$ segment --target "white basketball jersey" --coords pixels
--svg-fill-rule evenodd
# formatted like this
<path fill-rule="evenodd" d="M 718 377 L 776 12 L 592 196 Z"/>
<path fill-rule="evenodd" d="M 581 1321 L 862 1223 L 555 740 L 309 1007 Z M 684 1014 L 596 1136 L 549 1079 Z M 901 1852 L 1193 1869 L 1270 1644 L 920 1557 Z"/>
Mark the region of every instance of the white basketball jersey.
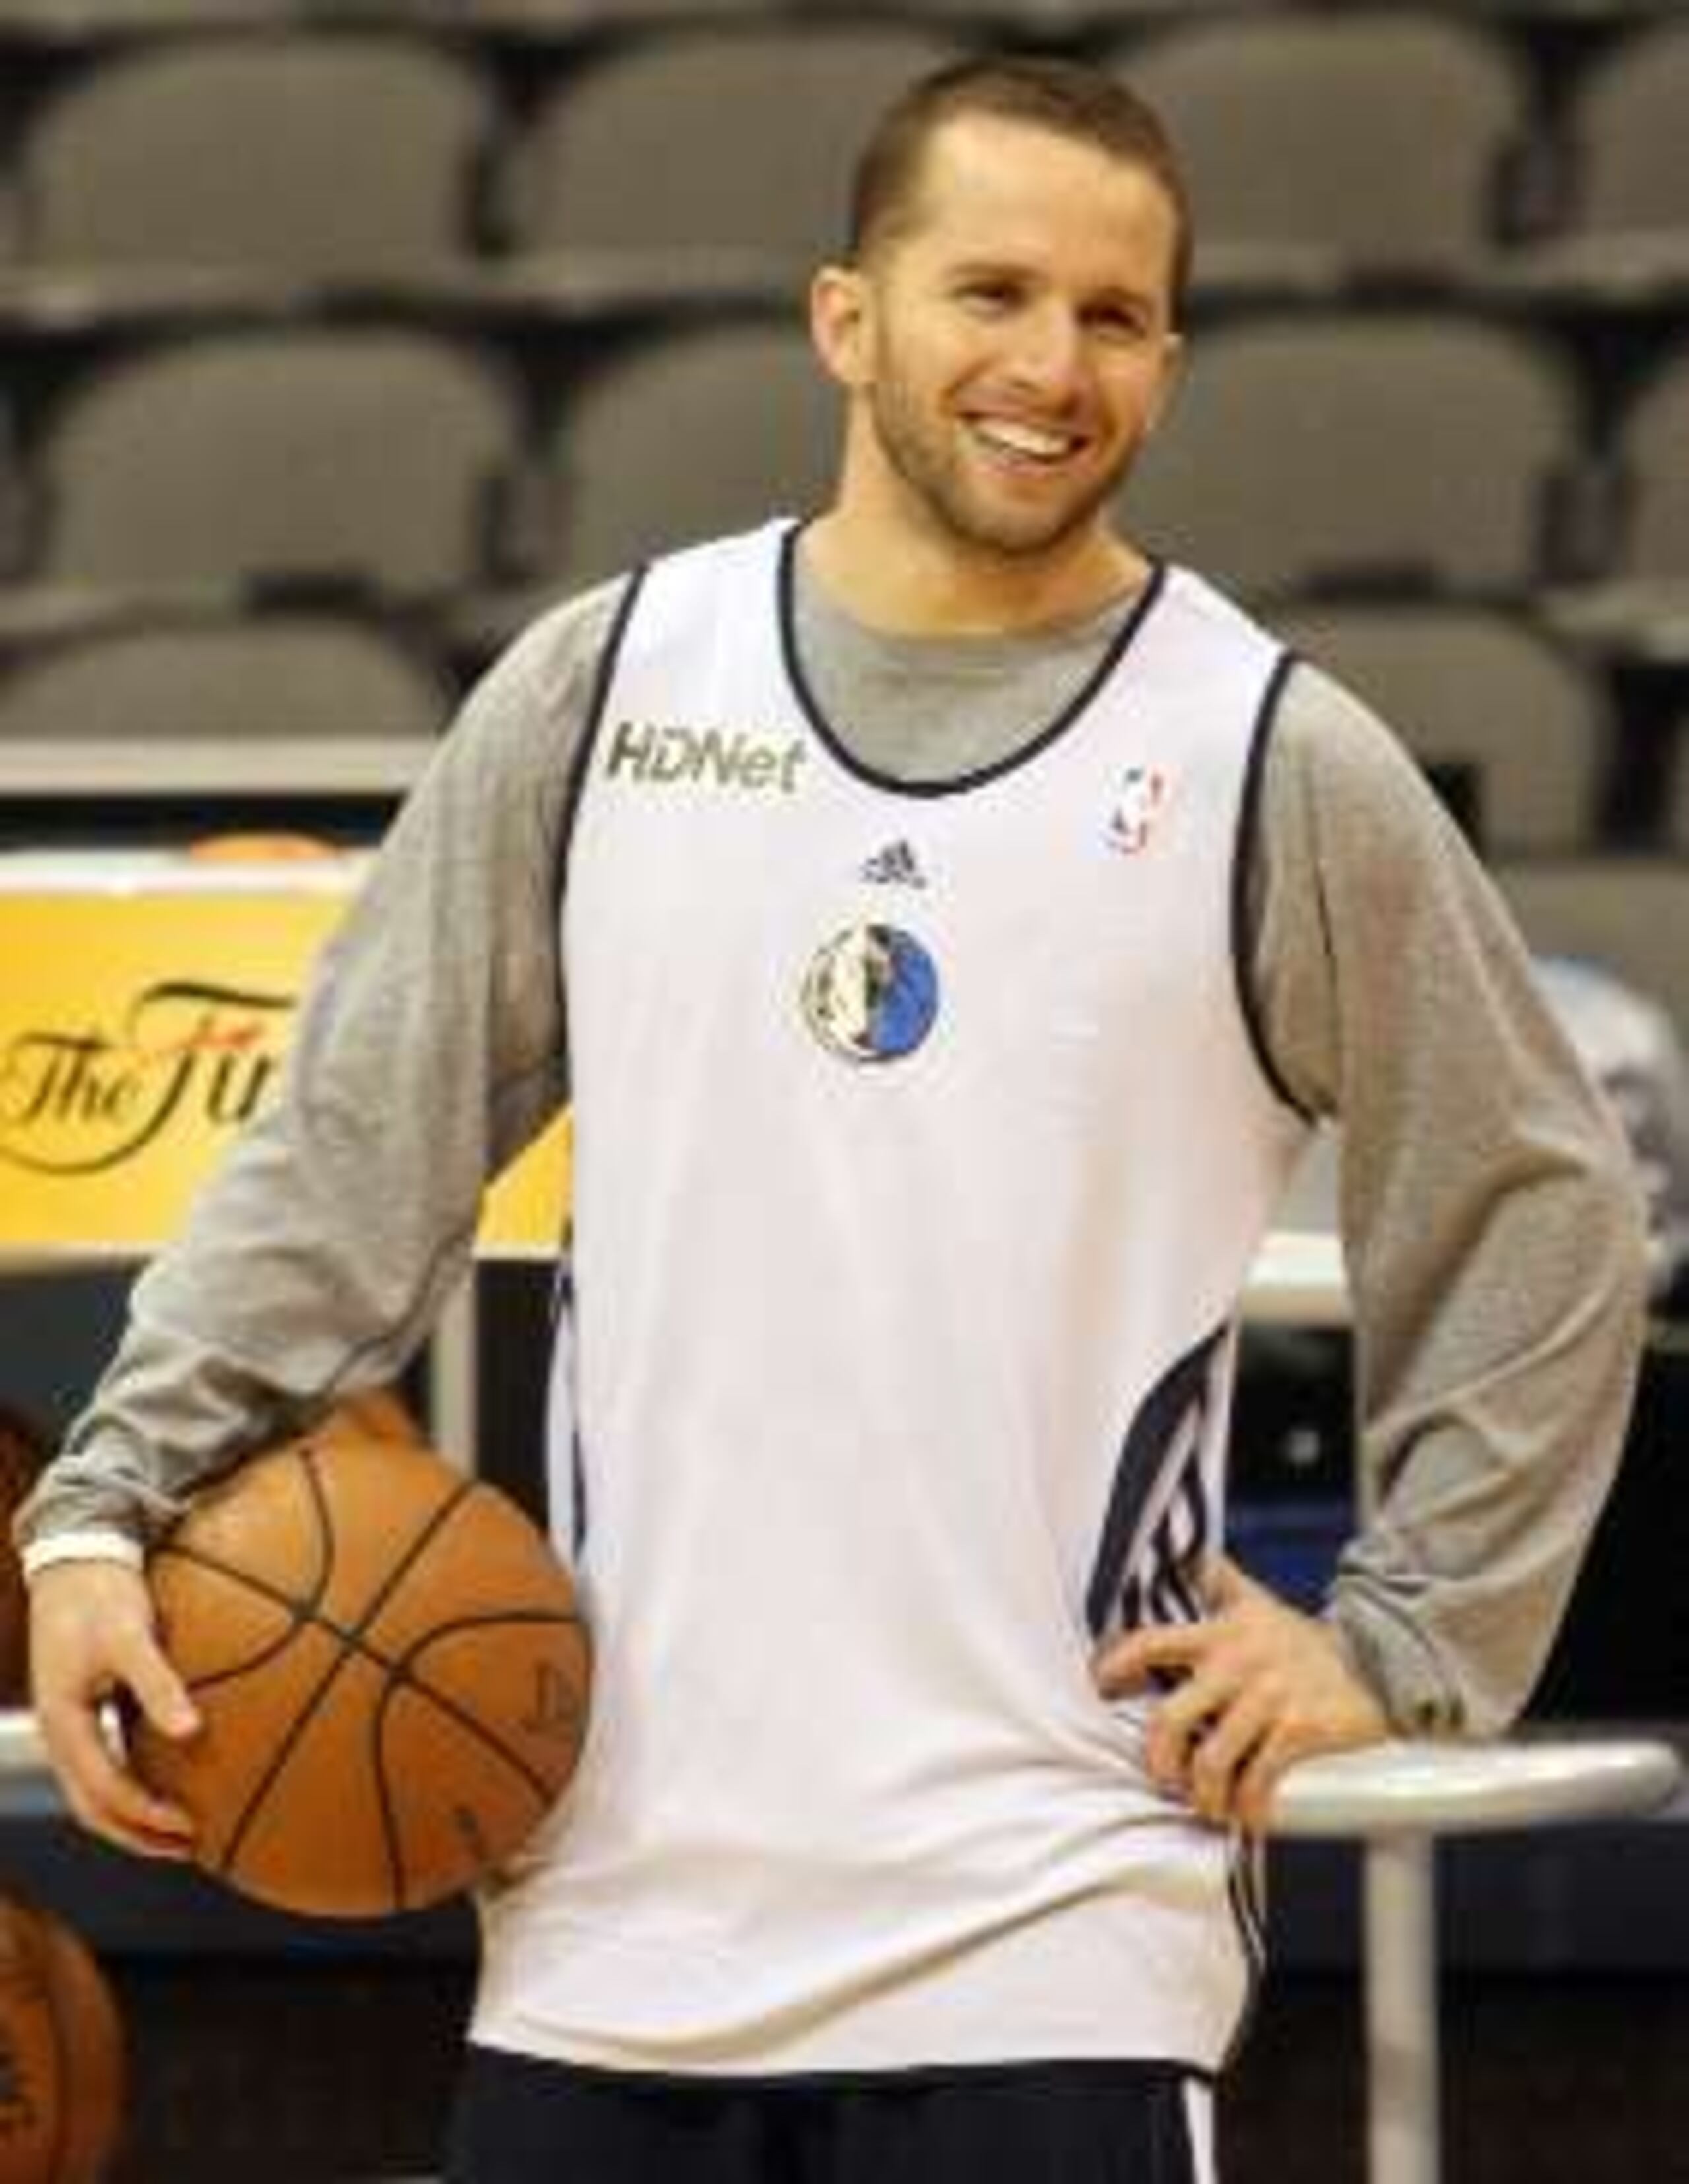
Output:
<path fill-rule="evenodd" d="M 655 564 L 622 631 L 584 772 L 569 858 L 563 933 L 577 1123 L 573 1256 L 555 1369 L 551 1488 L 558 1535 L 574 1551 L 597 1648 L 594 1709 L 582 1770 L 567 1802 L 488 1904 L 477 2038 L 516 2050 L 654 2071 L 810 2071 L 1106 2056 L 1218 2064 L 1246 2003 L 1251 1948 L 1234 1842 L 1151 1788 L 1140 1763 L 1143 1703 L 1106 1704 L 1091 1685 L 1090 1655 L 1123 1623 L 1194 1617 L 1197 1563 L 1218 1540 L 1236 1298 L 1302 1134 L 1254 1050 L 1235 964 L 1239 827 L 1280 660 L 1269 638 L 1190 574 L 1163 570 L 1089 689 L 1022 753 L 965 781 L 914 787 L 878 777 L 842 750 L 805 687 L 789 635 L 789 528 L 778 526 Z"/>

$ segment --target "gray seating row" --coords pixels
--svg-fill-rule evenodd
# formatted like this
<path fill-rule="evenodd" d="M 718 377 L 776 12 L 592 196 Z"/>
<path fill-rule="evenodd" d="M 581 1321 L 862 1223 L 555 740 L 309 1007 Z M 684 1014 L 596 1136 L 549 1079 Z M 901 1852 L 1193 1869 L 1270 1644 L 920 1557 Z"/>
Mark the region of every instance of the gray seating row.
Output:
<path fill-rule="evenodd" d="M 393 26 L 298 29 L 131 41 L 55 74 L 17 121 L 0 203 L 14 267 L 86 272 L 149 265 L 265 265 L 320 277 L 374 272 L 500 249 L 521 254 L 758 250 L 809 256 L 838 245 L 842 151 L 895 83 L 989 36 L 978 8 L 936 7 L 884 16 L 829 14 L 673 9 L 664 30 L 586 42 L 564 67 L 501 69 L 471 39 Z M 1680 153 L 1689 88 L 1689 24 L 1663 15 L 1597 51 L 1568 88 L 1533 68 L 1519 41 L 1469 12 L 1375 4 L 1335 10 L 1268 8 L 1092 31 L 1084 49 L 1140 83 L 1169 114 L 1192 169 L 1198 214 L 1217 271 L 1313 282 L 1346 272 L 1469 277 L 1501 255 L 1518 279 L 1549 281 L 1576 273 L 1682 270 L 1689 235 L 1689 170 Z"/>

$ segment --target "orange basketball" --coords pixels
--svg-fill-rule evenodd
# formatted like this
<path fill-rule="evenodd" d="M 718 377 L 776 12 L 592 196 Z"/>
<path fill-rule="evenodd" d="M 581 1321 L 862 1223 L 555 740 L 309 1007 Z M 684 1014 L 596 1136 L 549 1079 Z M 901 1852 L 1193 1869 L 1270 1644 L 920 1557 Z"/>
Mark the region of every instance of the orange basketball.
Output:
<path fill-rule="evenodd" d="M 154 1550 L 149 1566 L 164 1647 L 194 1695 L 203 1727 L 187 1741 L 170 1741 L 137 1722 L 130 1740 L 137 1772 L 194 1815 L 198 1863 L 242 1893 L 284 1908 L 330 1916 L 376 1916 L 426 1906 L 470 1885 L 507 1860 L 554 1802 L 572 1776 L 584 1729 L 591 1654 L 569 1578 L 539 1531 L 508 1498 L 422 1447 L 348 1433 L 343 1426 L 293 1441 L 244 1463 L 203 1496 Z"/>
<path fill-rule="evenodd" d="M 25 1704 L 28 1694 L 28 1602 L 20 1563 L 10 1540 L 11 1519 L 31 1487 L 44 1458 L 43 1443 L 31 1424 L 10 1407 L 0 1402 L 0 1706 L 13 1707 Z"/>
<path fill-rule="evenodd" d="M 194 839 L 187 845 L 186 854 L 197 862 L 238 864 L 246 863 L 309 861 L 332 859 L 337 853 L 334 844 L 304 833 L 290 831 L 232 831 Z"/>
<path fill-rule="evenodd" d="M 374 1387 L 340 1399 L 319 1431 L 426 1446 L 424 1429 L 399 1390 L 392 1387 Z"/>
<path fill-rule="evenodd" d="M 92 1955 L 71 1929 L 42 1908 L 0 1897 L 0 2184 L 95 2184 L 106 2172 L 121 2133 L 125 2081 L 125 2048 L 118 2006 Z"/>

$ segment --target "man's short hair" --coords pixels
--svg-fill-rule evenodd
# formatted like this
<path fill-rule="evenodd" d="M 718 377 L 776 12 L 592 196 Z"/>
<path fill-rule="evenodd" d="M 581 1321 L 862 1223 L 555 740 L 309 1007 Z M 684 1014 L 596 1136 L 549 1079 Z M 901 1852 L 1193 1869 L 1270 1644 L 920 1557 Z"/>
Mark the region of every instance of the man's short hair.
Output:
<path fill-rule="evenodd" d="M 967 58 L 917 78 L 885 111 L 860 155 L 852 185 L 848 254 L 857 263 L 913 222 L 928 145 L 940 126 L 962 116 L 980 115 L 1033 126 L 1088 146 L 1148 172 L 1165 192 L 1175 215 L 1175 237 L 1171 281 L 1172 315 L 1176 324 L 1183 316 L 1192 254 L 1191 208 L 1179 158 L 1166 126 L 1149 104 L 1118 78 L 1082 64 L 1042 56 Z"/>

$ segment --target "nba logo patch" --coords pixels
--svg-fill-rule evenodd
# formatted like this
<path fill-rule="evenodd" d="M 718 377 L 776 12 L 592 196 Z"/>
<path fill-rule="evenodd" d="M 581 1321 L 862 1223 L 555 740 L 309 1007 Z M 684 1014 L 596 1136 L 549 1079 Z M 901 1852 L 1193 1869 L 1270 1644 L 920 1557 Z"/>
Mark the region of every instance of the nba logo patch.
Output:
<path fill-rule="evenodd" d="M 1142 765 L 1131 766 L 1123 776 L 1108 823 L 1107 837 L 1110 845 L 1124 855 L 1135 855 L 1147 846 L 1169 799 L 1171 779 L 1162 767 Z"/>

